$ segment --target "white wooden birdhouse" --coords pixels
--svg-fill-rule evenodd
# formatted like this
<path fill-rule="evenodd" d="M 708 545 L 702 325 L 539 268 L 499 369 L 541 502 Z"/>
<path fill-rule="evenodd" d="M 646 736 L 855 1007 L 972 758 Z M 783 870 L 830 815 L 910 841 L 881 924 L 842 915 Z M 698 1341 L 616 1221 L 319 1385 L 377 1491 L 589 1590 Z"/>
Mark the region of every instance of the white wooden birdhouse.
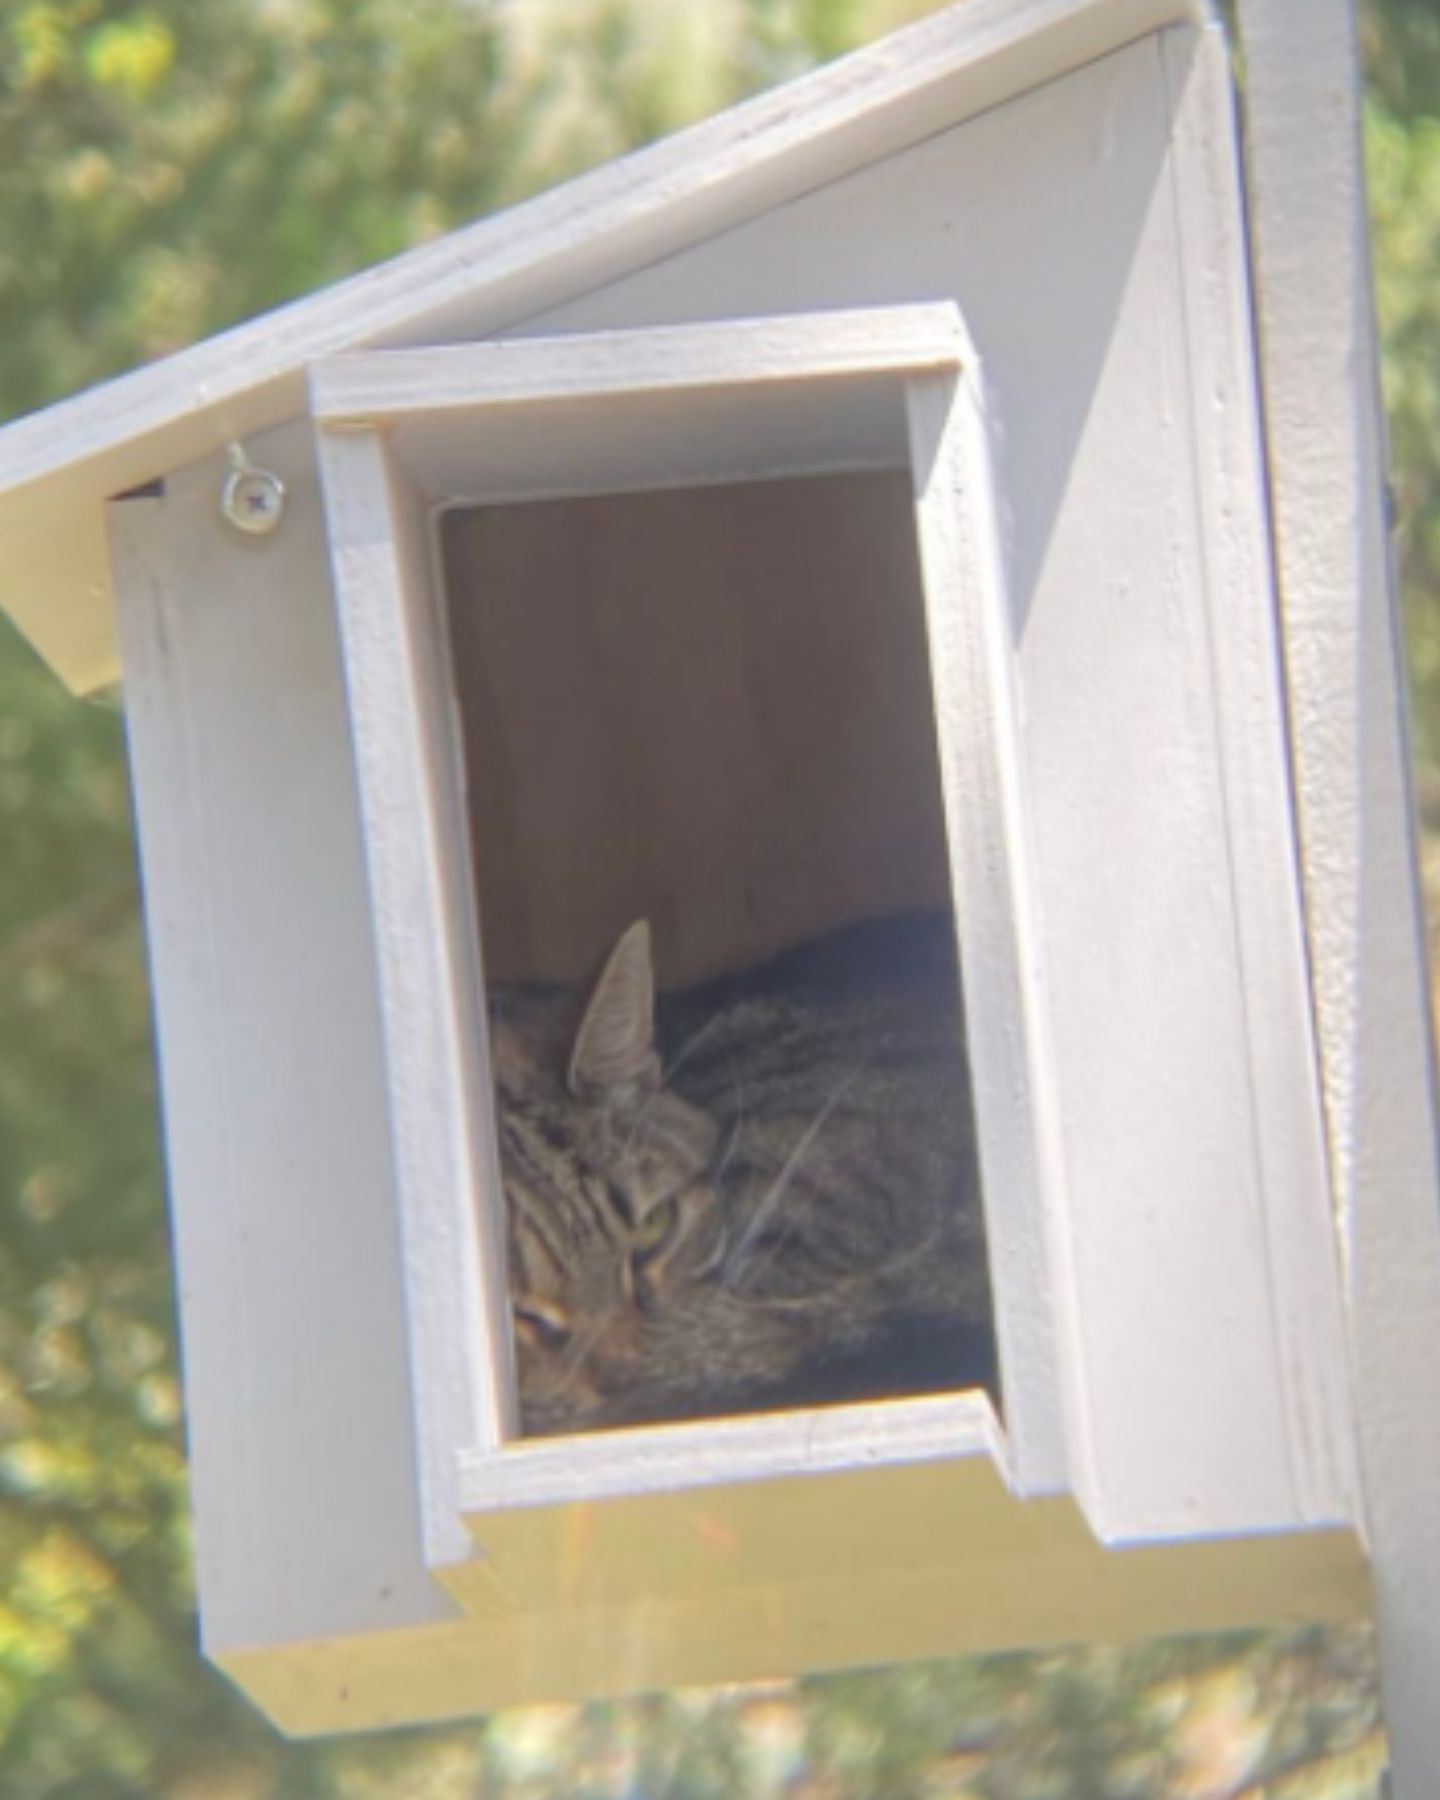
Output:
<path fill-rule="evenodd" d="M 1437 1457 L 1433 1424 L 1366 1426 L 1392 1342 L 1434 1346 L 1437 1284 L 1427 1095 L 1409 949 L 1372 963 L 1350 927 L 1364 847 L 1331 828 L 1400 768 L 1398 740 L 1360 744 L 1394 690 L 1350 710 L 1355 643 L 1313 623 L 1358 618 L 1335 561 L 1295 550 L 1326 511 L 1314 448 L 1374 473 L 1363 372 L 1337 384 L 1320 438 L 1300 430 L 1285 348 L 1340 267 L 1350 205 L 1322 199 L 1291 271 L 1277 188 L 1324 162 L 1265 91 L 1341 65 L 1275 51 L 1280 0 L 1253 1 L 1250 236 L 1227 45 L 1202 0 L 973 0 L 812 77 L 495 219 L 9 429 L 0 439 L 0 582 L 11 613 L 77 689 L 122 679 L 135 776 L 175 1223 L 205 1649 L 288 1731 L 329 1731 L 570 1696 L 985 1648 L 1363 1614 L 1371 1604 L 1377 1471 Z M 524 1387 L 527 1355 L 563 1350 L 560 1394 L 583 1392 L 597 1348 L 526 1260 L 506 1118 L 507 1006 L 574 996 L 567 1090 L 656 1070 L 650 991 L 742 993 L 747 973 L 861 925 L 938 914 L 959 969 L 924 999 L 949 1059 L 935 1110 L 969 1162 L 968 1265 L 947 1262 L 958 1224 L 848 1269 L 828 1348 L 843 1363 L 877 1269 L 926 1264 L 930 1313 L 964 1290 L 966 1359 L 907 1343 L 907 1369 L 822 1392 L 714 1371 L 715 1403 L 620 1399 L 541 1424 Z M 582 1191 L 603 1226 L 631 1233 L 620 1285 L 649 1308 L 681 1243 L 703 1278 L 690 1185 L 648 1202 Z M 729 1272 L 792 1198 L 809 1129 L 756 1211 L 732 1215 L 711 1261 Z M 1374 1128 L 1379 1084 L 1406 1099 L 1392 1179 L 1360 1189 L 1347 1156 Z M 748 1065 L 697 1169 L 740 1155 L 767 1096 Z M 1411 1035 L 1382 1057 L 1347 1028 L 1391 977 Z M 1255 254 L 1279 348 L 1260 365 L 1247 268 Z M 1354 1286 L 1408 1271 L 1386 1327 Z M 800 1298 L 775 1290 L 747 1355 Z M 1383 801 L 1375 830 L 1402 844 L 1402 811 Z M 1341 343 L 1315 327 L 1315 370 Z"/>

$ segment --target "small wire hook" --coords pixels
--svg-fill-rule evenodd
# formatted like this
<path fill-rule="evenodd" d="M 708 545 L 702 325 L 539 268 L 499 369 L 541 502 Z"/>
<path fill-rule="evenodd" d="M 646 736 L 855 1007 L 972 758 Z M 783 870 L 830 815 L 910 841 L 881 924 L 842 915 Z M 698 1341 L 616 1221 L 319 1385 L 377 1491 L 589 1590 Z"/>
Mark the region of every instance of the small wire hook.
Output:
<path fill-rule="evenodd" d="M 225 517 L 237 530 L 252 536 L 270 535 L 278 528 L 284 513 L 286 494 L 285 485 L 279 476 L 252 464 L 240 442 L 232 440 L 227 451 L 230 469 L 221 490 L 221 509 Z"/>

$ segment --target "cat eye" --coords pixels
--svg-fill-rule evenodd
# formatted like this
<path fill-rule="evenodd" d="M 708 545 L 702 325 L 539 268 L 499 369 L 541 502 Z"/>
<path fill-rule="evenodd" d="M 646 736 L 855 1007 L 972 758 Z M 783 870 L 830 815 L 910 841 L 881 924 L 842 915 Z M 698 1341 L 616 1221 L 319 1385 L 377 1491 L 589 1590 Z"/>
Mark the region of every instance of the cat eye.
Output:
<path fill-rule="evenodd" d="M 658 1253 L 669 1241 L 679 1221 L 680 1211 L 677 1200 L 672 1198 L 662 1202 L 646 1214 L 637 1224 L 631 1234 L 632 1252 L 643 1260 Z"/>
<path fill-rule="evenodd" d="M 561 1350 L 569 1341 L 571 1329 L 568 1315 L 560 1308 L 541 1301 L 516 1302 L 512 1309 L 517 1336 L 535 1349 Z"/>

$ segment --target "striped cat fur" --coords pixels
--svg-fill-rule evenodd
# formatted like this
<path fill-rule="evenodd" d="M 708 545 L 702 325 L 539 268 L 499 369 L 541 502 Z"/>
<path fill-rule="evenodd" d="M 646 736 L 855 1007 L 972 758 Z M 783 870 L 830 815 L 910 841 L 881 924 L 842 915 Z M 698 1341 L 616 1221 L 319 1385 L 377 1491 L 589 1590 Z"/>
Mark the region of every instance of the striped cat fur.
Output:
<path fill-rule="evenodd" d="M 763 968 L 681 992 L 656 994 L 649 928 L 638 921 L 617 941 L 589 995 L 510 987 L 492 994 L 491 1031 L 523 1429 L 541 1434 L 995 1383 L 993 1339 L 975 1144 L 950 916 L 920 915 L 866 925 L 802 946 Z"/>

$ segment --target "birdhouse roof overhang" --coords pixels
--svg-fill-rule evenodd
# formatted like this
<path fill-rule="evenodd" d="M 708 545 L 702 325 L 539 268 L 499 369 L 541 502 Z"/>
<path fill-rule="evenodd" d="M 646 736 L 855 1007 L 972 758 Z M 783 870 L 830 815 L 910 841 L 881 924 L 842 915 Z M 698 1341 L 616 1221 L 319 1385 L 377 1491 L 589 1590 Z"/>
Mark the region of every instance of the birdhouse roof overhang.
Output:
<path fill-rule="evenodd" d="M 73 689 L 90 692 L 118 678 L 103 503 L 306 410 L 305 371 L 315 360 L 352 349 L 462 341 L 516 330 L 536 314 L 847 174 L 1167 25 L 1207 19 L 1209 0 L 969 0 L 806 77 L 525 203 L 14 424 L 0 434 L 0 603 Z"/>

